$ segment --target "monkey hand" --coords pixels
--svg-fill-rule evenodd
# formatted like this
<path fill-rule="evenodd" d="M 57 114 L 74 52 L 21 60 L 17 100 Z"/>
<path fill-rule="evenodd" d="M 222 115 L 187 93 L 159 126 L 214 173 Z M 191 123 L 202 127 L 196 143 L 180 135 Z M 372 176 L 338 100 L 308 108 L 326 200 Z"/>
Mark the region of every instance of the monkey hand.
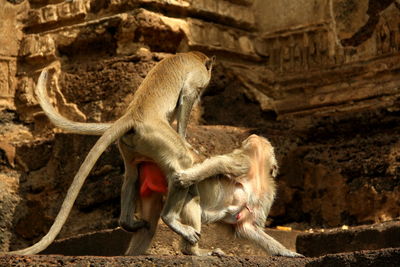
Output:
<path fill-rule="evenodd" d="M 198 231 L 192 227 L 187 225 L 184 225 L 184 230 L 182 233 L 183 238 L 191 244 L 193 245 L 197 243 L 200 239 L 201 235 L 199 231 Z"/>
<path fill-rule="evenodd" d="M 190 179 L 188 175 L 188 174 L 185 173 L 185 171 L 180 171 L 182 172 L 178 172 L 173 175 L 173 179 L 175 186 L 183 188 L 186 188 L 194 184 L 195 182 L 195 180 Z"/>
<path fill-rule="evenodd" d="M 242 164 L 242 162 L 240 161 L 234 161 L 228 166 L 227 167 L 227 172 L 226 172 L 230 177 L 235 178 L 246 174 L 249 172 L 249 168 L 248 164 Z"/>

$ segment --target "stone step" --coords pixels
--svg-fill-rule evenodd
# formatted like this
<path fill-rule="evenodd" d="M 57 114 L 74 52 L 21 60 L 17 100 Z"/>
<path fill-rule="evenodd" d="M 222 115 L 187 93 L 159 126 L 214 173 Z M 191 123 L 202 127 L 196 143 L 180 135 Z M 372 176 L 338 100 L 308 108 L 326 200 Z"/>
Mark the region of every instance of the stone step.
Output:
<path fill-rule="evenodd" d="M 129 243 L 130 238 L 130 234 L 120 229 L 109 229 L 105 230 L 79 235 L 68 238 L 55 241 L 45 250 L 40 254 L 57 254 L 71 256 L 82 256 L 86 255 L 107 256 L 115 256 L 122 255 Z"/>
<path fill-rule="evenodd" d="M 119 228 L 115 229 L 110 229 L 79 235 L 56 241 L 40 254 L 58 254 L 70 256 L 82 256 L 86 255 L 101 256 L 118 256 L 123 255 L 129 243 L 131 234 L 126 232 Z M 217 224 L 213 225 L 204 225 L 202 228 L 202 236 L 199 247 L 209 249 L 220 248 L 229 256 L 240 255 L 265 256 L 265 252 L 261 249 L 248 242 L 238 238 L 235 238 L 232 229 L 222 225 Z M 164 224 L 160 223 L 158 230 L 148 253 L 154 255 L 181 255 L 180 248 L 180 239 L 178 235 L 174 233 Z M 266 233 L 270 235 L 276 239 L 289 249 L 295 250 L 296 238 L 301 232 L 295 231 L 282 231 L 274 229 L 265 229 Z"/>
<path fill-rule="evenodd" d="M 400 220 L 378 224 L 367 225 L 352 227 L 348 229 L 339 228 L 327 230 L 323 232 L 302 234 L 298 235 L 297 238 L 296 247 L 298 252 L 310 257 L 316 257 L 328 254 L 334 253 L 349 252 L 365 250 L 373 250 L 387 248 L 400 248 Z"/>
<path fill-rule="evenodd" d="M 285 231 L 273 229 L 265 229 L 266 233 L 273 237 L 289 249 L 296 251 L 308 257 L 319 257 L 327 254 L 331 254 L 347 252 L 354 252 L 366 250 L 375 250 L 400 247 L 400 221 L 394 221 L 379 224 L 359 226 L 348 229 L 337 228 L 315 233 L 306 233 L 298 231 Z M 70 256 L 81 256 L 85 255 L 102 256 L 118 256 L 123 255 L 126 248 L 132 235 L 118 228 L 116 229 L 110 229 L 79 235 L 56 241 L 41 254 L 58 254 Z M 220 248 L 229 256 L 241 255 L 244 256 L 266 256 L 265 252 L 251 243 L 238 238 L 235 238 L 231 229 L 222 225 L 216 224 L 214 225 L 203 225 L 200 247 L 209 249 Z M 164 224 L 160 223 L 158 230 L 148 253 L 154 255 L 180 255 L 180 238 L 174 233 Z"/>
<path fill-rule="evenodd" d="M 238 256 L 228 257 L 216 257 L 210 256 L 204 257 L 182 256 L 147 256 L 125 257 L 100 257 L 88 256 L 84 257 L 80 256 L 41 255 L 26 256 L 8 255 L 0 256 L 0 266 L 97 266 L 192 266 L 282 266 L 311 266 L 315 267 L 322 266 L 375 266 L 396 267 L 400 265 L 400 248 L 395 249 L 387 249 L 329 255 L 317 258 L 298 258 L 276 257 L 242 257 Z"/>

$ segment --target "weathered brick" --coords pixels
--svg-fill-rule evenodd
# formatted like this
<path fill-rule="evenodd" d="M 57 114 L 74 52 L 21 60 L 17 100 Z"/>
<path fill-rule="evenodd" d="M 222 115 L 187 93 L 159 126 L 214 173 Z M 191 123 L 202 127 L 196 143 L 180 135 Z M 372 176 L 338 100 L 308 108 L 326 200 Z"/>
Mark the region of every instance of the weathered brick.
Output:
<path fill-rule="evenodd" d="M 49 35 L 44 35 L 32 34 L 26 36 L 23 41 L 21 47 L 20 52 L 20 56 L 26 57 L 28 59 L 38 58 L 51 57 L 55 57 L 56 48 L 53 38 Z"/>

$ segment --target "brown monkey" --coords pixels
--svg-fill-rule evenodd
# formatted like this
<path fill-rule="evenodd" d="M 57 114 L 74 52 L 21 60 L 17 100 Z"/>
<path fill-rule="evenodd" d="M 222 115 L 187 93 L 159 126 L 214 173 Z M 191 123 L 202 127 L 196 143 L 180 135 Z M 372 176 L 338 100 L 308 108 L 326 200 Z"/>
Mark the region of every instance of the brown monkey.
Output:
<path fill-rule="evenodd" d="M 177 188 L 171 185 L 172 178 L 177 172 L 192 166 L 192 158 L 184 138 L 190 112 L 194 103 L 210 80 L 212 67 L 215 58 L 210 58 L 199 52 L 187 52 L 168 57 L 159 62 L 148 74 L 136 92 L 125 114 L 111 125 L 105 124 L 100 128 L 105 131 L 88 154 L 75 177 L 68 191 L 59 213 L 48 233 L 37 243 L 25 249 L 9 252 L 15 254 L 35 254 L 45 249 L 54 239 L 60 231 L 68 216 L 79 192 L 87 176 L 97 160 L 107 147 L 116 140 L 120 139 L 119 144 L 123 143 L 130 149 L 121 149 L 126 169 L 125 178 L 122 190 L 122 210 L 120 220 L 122 228 L 133 231 L 147 225 L 147 221 L 137 220 L 133 217 L 135 210 L 134 200 L 137 196 L 135 183 L 138 175 L 136 165 L 130 164 L 137 155 L 145 156 L 153 160 L 166 175 L 169 186 L 166 202 L 161 213 L 162 219 L 168 226 L 191 244 L 197 243 L 200 236 L 199 230 L 182 223 L 179 216 L 187 197 L 189 189 Z M 45 86 L 48 73 L 45 69 L 41 74 L 38 81 L 38 91 Z M 178 134 L 169 124 L 177 117 L 178 127 Z"/>
<path fill-rule="evenodd" d="M 155 194 L 137 197 L 139 189 L 136 186 L 138 173 L 142 174 L 143 163 L 149 162 L 153 162 L 152 160 L 135 152 L 130 145 L 120 139 L 118 144 L 121 154 L 124 158 L 125 166 L 125 180 L 121 194 L 121 208 L 120 225 L 127 230 L 127 226 L 123 223 L 132 217 L 132 211 L 135 212 L 135 199 L 144 204 L 140 206 L 143 221 L 148 222 L 147 227 L 140 227 L 144 225 L 135 225 L 136 229 L 130 229 L 135 230 L 130 247 L 126 253 L 128 255 L 139 255 L 144 253 L 147 249 L 154 235 L 163 204 L 162 201 L 163 197 L 162 194 Z M 107 129 L 111 127 L 112 123 L 84 123 L 72 121 L 62 116 L 51 104 L 48 97 L 45 86 L 38 83 L 35 92 L 40 105 L 45 113 L 52 122 L 58 127 L 69 132 L 80 134 L 93 135 L 102 135 Z M 198 197 L 191 195 L 190 210 L 197 210 L 198 213 L 195 219 L 187 220 L 188 216 L 184 216 L 186 220 L 187 224 L 194 226 L 196 230 L 200 231 L 201 227 L 200 216 L 201 211 L 198 207 Z M 210 251 L 198 249 L 197 245 L 192 246 L 183 241 L 186 247 L 191 247 L 190 254 L 197 255 L 209 255 L 214 253 Z M 247 171 L 243 169 L 238 165 L 241 172 Z M 165 192 L 165 188 L 163 188 L 161 192 Z M 214 251 L 218 254 L 219 250 Z M 192 211 L 190 215 L 195 214 Z M 142 199 L 146 201 L 139 201 Z"/>
<path fill-rule="evenodd" d="M 197 205 L 192 206 L 191 199 L 188 197 L 181 214 L 182 220 L 194 225 L 201 223 L 213 223 L 219 221 L 233 226 L 237 236 L 249 240 L 263 249 L 270 255 L 276 255 L 294 257 L 302 257 L 302 255 L 287 249 L 277 241 L 263 231 L 264 224 L 276 194 L 276 186 L 274 180 L 278 170 L 273 147 L 267 139 L 252 134 L 242 144 L 241 148 L 235 150 L 231 153 L 212 157 L 196 165 L 177 174 L 175 183 L 180 186 L 190 187 L 193 183 L 198 183 L 198 190 L 200 195 L 201 217 L 196 221 L 192 221 L 198 214 Z M 141 229 L 134 234 L 126 255 L 137 255 L 145 252 L 154 234 L 162 207 L 162 192 L 156 189 L 150 194 L 145 196 L 141 194 L 141 216 L 151 223 L 150 229 Z M 187 254 L 205 255 L 211 252 L 199 249 L 197 245 L 184 242 L 183 252 Z M 243 175 L 230 178 L 226 175 L 220 174 L 229 174 L 236 170 L 238 164 L 249 170 Z M 163 176 L 156 170 L 152 170 L 154 175 Z M 222 252 L 217 250 L 213 253 L 222 254 Z M 150 170 L 146 175 L 152 175 Z"/>
<path fill-rule="evenodd" d="M 198 164 L 175 175 L 176 183 L 180 186 L 188 186 L 193 183 L 198 183 L 202 210 L 199 213 L 196 198 L 188 197 L 181 213 L 182 222 L 200 229 L 201 221 L 208 223 L 218 221 L 223 221 L 234 226 L 238 235 L 251 241 L 262 247 L 271 255 L 302 256 L 288 250 L 275 240 L 263 232 L 262 228 L 275 196 L 275 187 L 274 178 L 278 170 L 272 146 L 266 139 L 253 135 L 243 142 L 242 147 L 229 154 L 216 156 L 206 160 L 202 163 Z M 136 192 L 140 197 L 130 197 L 121 203 L 135 205 L 133 198 L 139 202 L 141 218 L 150 223 L 148 228 L 140 228 L 134 233 L 128 249 L 125 255 L 140 255 L 146 251 L 154 235 L 163 206 L 163 191 L 162 187 L 142 195 L 142 184 Z M 79 123 L 68 120 L 60 115 L 50 104 L 44 87 L 37 86 L 37 93 L 40 104 L 47 115 L 55 125 L 67 131 L 82 134 L 101 134 L 109 128 L 112 124 L 98 123 Z M 131 162 L 125 159 L 125 163 L 131 165 L 140 170 L 140 175 L 146 176 L 143 166 L 152 160 L 137 154 Z M 210 251 L 199 249 L 197 244 L 191 244 L 183 240 L 183 252 L 192 255 L 210 255 Z M 130 147 L 123 142 L 119 142 L 119 147 L 123 156 L 131 154 Z M 222 174 L 238 173 L 238 169 L 247 174 L 231 178 L 215 175 Z M 127 172 L 125 176 L 127 180 L 131 175 Z M 140 183 L 143 184 L 142 177 L 139 177 Z M 214 253 L 222 254 L 217 249 Z M 190 190 L 196 190 L 193 186 Z M 122 194 L 121 198 L 127 197 Z M 123 212 L 125 207 L 121 207 Z M 214 178 L 204 180 L 210 177 Z"/>

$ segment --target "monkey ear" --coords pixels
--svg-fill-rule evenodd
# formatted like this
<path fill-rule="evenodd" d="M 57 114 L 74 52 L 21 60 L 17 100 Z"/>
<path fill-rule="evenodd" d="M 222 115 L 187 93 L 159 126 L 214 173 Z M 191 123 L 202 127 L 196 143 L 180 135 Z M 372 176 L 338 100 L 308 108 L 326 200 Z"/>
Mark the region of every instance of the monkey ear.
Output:
<path fill-rule="evenodd" d="M 216 60 L 216 56 L 215 55 L 213 56 L 209 59 L 206 60 L 205 65 L 206 69 L 209 70 L 211 69 L 214 64 Z"/>
<path fill-rule="evenodd" d="M 270 173 L 273 178 L 277 178 L 276 177 L 278 174 L 278 166 L 274 164 L 273 164 L 271 169 L 271 173 Z"/>

